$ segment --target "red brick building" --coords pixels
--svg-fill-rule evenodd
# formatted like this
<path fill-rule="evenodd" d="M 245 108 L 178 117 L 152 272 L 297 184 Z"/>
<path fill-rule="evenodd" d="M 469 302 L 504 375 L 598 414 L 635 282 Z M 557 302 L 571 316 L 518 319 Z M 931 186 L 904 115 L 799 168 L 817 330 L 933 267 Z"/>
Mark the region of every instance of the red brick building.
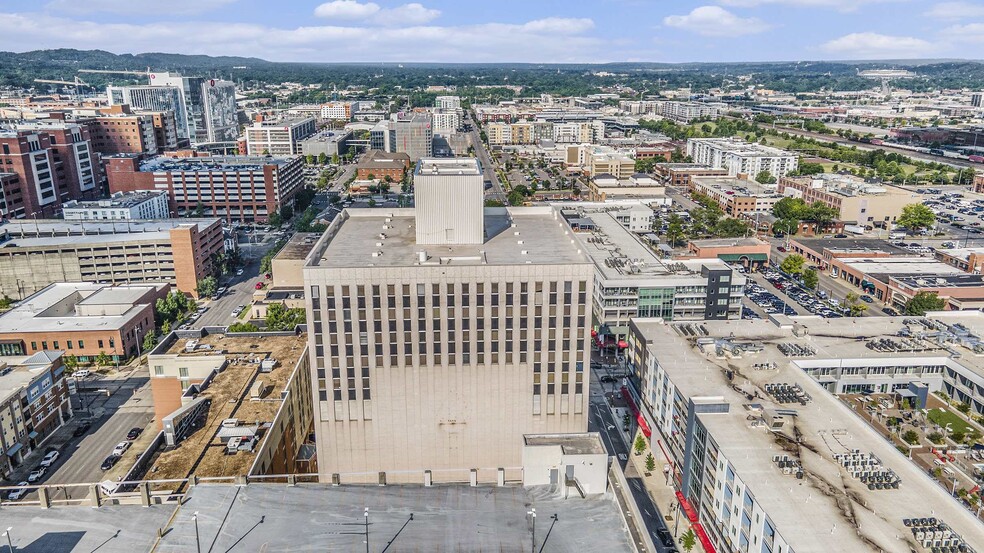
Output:
<path fill-rule="evenodd" d="M 0 202 L 0 214 L 9 218 L 51 217 L 59 213 L 62 203 L 75 199 L 91 199 L 99 196 L 102 177 L 98 155 L 93 152 L 87 127 L 75 124 L 47 124 L 43 125 L 20 125 L 13 131 L 0 131 L 0 173 L 16 174 L 16 179 L 9 176 L 0 178 L 0 183 L 3 187 L 3 198 Z"/>
<path fill-rule="evenodd" d="M 222 218 L 228 221 L 265 222 L 284 205 L 293 206 L 294 197 L 304 184 L 302 157 L 279 158 L 234 156 L 222 157 L 169 157 L 161 156 L 144 161 L 136 156 L 112 156 L 105 161 L 110 193 L 143 190 L 167 190 L 172 212 L 181 217 L 200 210 L 201 216 Z"/>
<path fill-rule="evenodd" d="M 405 153 L 391 153 L 380 150 L 370 150 L 363 158 L 357 166 L 357 180 L 367 180 L 372 178 L 384 180 L 387 175 L 395 182 L 400 182 L 410 166 L 410 157 Z"/>

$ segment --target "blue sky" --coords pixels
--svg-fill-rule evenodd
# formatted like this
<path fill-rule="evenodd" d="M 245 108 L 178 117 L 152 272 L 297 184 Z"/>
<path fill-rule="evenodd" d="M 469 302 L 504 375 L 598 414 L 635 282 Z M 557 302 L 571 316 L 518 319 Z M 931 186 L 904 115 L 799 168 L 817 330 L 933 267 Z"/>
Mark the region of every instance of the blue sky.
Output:
<path fill-rule="evenodd" d="M 984 58 L 984 0 L 481 0 L 422 0 L 418 2 L 347 0 L 73 0 L 0 0 L 0 50 L 20 51 L 65 47 L 135 53 L 157 51 L 196 54 L 253 56 L 276 61 L 355 62 L 366 61 L 476 62 L 749 61 L 841 59 Z"/>

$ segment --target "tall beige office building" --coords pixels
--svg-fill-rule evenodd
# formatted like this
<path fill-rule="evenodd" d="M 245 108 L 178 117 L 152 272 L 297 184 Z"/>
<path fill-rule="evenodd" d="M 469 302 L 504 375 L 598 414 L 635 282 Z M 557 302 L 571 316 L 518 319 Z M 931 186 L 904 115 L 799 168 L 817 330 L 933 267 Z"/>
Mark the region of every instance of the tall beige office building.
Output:
<path fill-rule="evenodd" d="M 481 188 L 469 185 L 468 160 L 442 164 L 425 158 L 421 167 L 435 167 L 440 177 L 463 179 L 463 186 L 441 186 L 448 202 L 421 202 L 416 209 L 347 210 L 337 217 L 309 255 L 303 268 L 307 296 L 319 470 L 324 481 L 410 483 L 520 480 L 524 434 L 583 432 L 587 430 L 590 308 L 594 269 L 562 219 L 550 207 L 483 208 Z M 444 243 L 445 232 L 433 239 L 418 239 L 416 224 L 434 219 L 455 224 L 484 220 L 483 239 L 474 243 Z M 448 205 L 462 211 L 456 218 L 443 217 Z"/>

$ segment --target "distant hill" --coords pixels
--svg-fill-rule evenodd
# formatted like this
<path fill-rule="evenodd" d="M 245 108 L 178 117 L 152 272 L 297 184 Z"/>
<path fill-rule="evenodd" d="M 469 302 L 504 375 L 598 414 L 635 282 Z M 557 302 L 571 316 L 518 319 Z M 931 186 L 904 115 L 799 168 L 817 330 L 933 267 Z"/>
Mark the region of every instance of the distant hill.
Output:
<path fill-rule="evenodd" d="M 921 77 L 899 83 L 915 90 L 966 87 L 984 89 L 984 63 L 978 61 L 946 60 L 824 61 L 716 63 L 505 64 L 372 63 L 286 63 L 246 57 L 191 55 L 155 52 L 135 54 L 116 54 L 101 50 L 54 49 L 17 53 L 0 51 L 0 86 L 31 87 L 35 78 L 71 81 L 79 69 L 176 71 L 186 74 L 228 79 L 240 82 L 293 82 L 322 85 L 322 90 L 301 93 L 295 99 L 301 101 L 323 101 L 331 89 L 355 86 L 376 88 L 383 94 L 402 93 L 431 85 L 456 85 L 467 94 L 477 85 L 516 84 L 525 86 L 523 94 L 553 93 L 563 95 L 584 94 L 617 84 L 652 93 L 660 89 L 690 86 L 696 92 L 728 84 L 735 90 L 753 84 L 794 93 L 821 90 L 847 90 L 870 87 L 875 83 L 856 76 L 857 70 L 883 68 L 910 69 Z M 95 87 L 147 81 L 139 75 L 80 74 L 81 78 Z M 737 76 L 751 75 L 752 79 L 737 83 Z"/>

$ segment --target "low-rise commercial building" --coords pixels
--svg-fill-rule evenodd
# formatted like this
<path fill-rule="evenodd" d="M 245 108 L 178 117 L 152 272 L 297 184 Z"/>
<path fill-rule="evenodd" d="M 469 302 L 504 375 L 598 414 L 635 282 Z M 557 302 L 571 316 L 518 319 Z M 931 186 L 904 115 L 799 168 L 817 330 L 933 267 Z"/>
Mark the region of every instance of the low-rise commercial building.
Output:
<path fill-rule="evenodd" d="M 380 150 L 371 150 L 362 157 L 357 166 L 357 180 L 370 180 L 375 179 L 384 180 L 388 175 L 394 183 L 400 183 L 406 172 L 411 166 L 411 157 L 405 153 L 391 153 Z"/>
<path fill-rule="evenodd" d="M 914 335 L 927 329 L 919 325 L 906 327 L 901 318 L 831 319 L 777 316 L 770 320 L 665 324 L 659 321 L 632 321 L 628 369 L 636 375 L 622 393 L 630 396 L 643 434 L 649 436 L 651 453 L 669 468 L 668 479 L 679 505 L 679 516 L 688 518 L 705 551 L 794 551 L 798 553 L 837 551 L 908 551 L 941 543 L 977 545 L 981 523 L 926 473 L 933 464 L 924 459 L 910 460 L 848 405 L 830 393 L 904 393 L 912 382 L 962 398 L 968 375 L 980 384 L 980 369 L 963 367 L 968 354 L 959 359 L 927 340 L 919 340 L 932 350 L 917 354 L 866 347 L 879 340 L 897 342 L 900 328 Z M 932 516 L 948 530 L 926 534 L 913 527 L 912 520 Z"/>
<path fill-rule="evenodd" d="M 753 237 L 739 238 L 730 238 L 691 240 L 688 244 L 688 255 L 700 259 L 707 259 L 716 258 L 730 264 L 737 264 L 750 270 L 767 266 L 771 250 L 771 245 L 768 241 Z"/>
<path fill-rule="evenodd" d="M 145 220 L 166 219 L 170 217 L 168 197 L 165 191 L 149 191 L 147 192 L 117 192 L 109 198 L 89 201 L 69 201 L 63 205 L 63 216 L 65 220 Z"/>
<path fill-rule="evenodd" d="M 0 340 L 4 350 L 13 355 L 29 355 L 48 350 L 63 350 L 83 363 L 93 362 L 101 354 L 106 354 L 116 363 L 139 354 L 143 338 L 155 329 L 154 310 L 156 300 L 165 297 L 169 289 L 167 284 L 134 284 L 114 286 L 88 283 L 55 283 L 26 298 L 12 309 L 0 315 Z"/>
<path fill-rule="evenodd" d="M 700 194 L 717 203 L 726 214 L 736 218 L 744 218 L 752 220 L 757 216 L 770 214 L 774 205 L 784 197 L 778 194 L 776 185 L 762 184 L 755 181 L 729 177 L 693 177 L 690 181 L 690 192 L 694 194 Z"/>
<path fill-rule="evenodd" d="M 664 259 L 638 236 L 627 229 L 608 208 L 601 207 L 583 210 L 575 215 L 565 217 L 578 244 L 591 259 L 595 269 L 593 296 L 594 326 L 600 341 L 615 340 L 628 334 L 628 323 L 631 318 L 661 318 L 669 321 L 740 318 L 742 300 L 746 278 L 719 259 L 673 260 Z"/>
<path fill-rule="evenodd" d="M 838 220 L 866 227 L 890 228 L 901 214 L 904 206 L 923 202 L 922 195 L 894 186 L 880 183 L 876 184 L 867 183 L 862 179 L 850 175 L 830 174 L 820 174 L 809 176 L 780 178 L 777 185 L 779 193 L 785 196 L 801 198 L 808 204 L 819 202 L 839 211 Z"/>
<path fill-rule="evenodd" d="M 224 234 L 219 219 L 172 219 L 153 221 L 65 221 L 59 220 L 15 221 L 0 225 L 0 294 L 20 300 L 56 282 L 84 282 L 114 284 L 169 283 L 181 291 L 197 297 L 197 285 L 204 278 L 214 273 L 216 255 L 225 251 Z"/>
<path fill-rule="evenodd" d="M 635 173 L 635 161 L 627 155 L 619 152 L 610 147 L 590 144 L 569 145 L 566 150 L 565 163 L 569 170 L 579 171 L 588 176 L 609 174 L 618 179 L 626 179 Z"/>
<path fill-rule="evenodd" d="M 64 352 L 52 350 L 42 351 L 30 356 L 12 356 L 5 344 L 0 344 L 0 351 L 4 352 L 0 360 L 0 478 L 8 479 L 12 470 L 18 467 L 28 455 L 43 444 L 73 414 L 68 387 L 65 380 Z"/>
<path fill-rule="evenodd" d="M 294 196 L 304 187 L 303 157 L 247 157 L 239 156 L 191 157 L 179 158 L 160 156 L 145 161 L 132 156 L 113 156 L 105 160 L 111 193 L 153 190 L 167 190 L 172 212 L 179 216 L 186 216 L 194 213 L 206 216 L 223 218 L 227 221 L 265 222 L 283 206 L 293 206 Z"/>
<path fill-rule="evenodd" d="M 271 120 L 258 121 L 246 128 L 245 132 L 247 147 L 247 155 L 254 156 L 291 156 L 302 153 L 301 145 L 303 140 L 315 134 L 317 130 L 315 119 L 309 117 L 283 121 Z"/>
<path fill-rule="evenodd" d="M 706 165 L 687 163 L 668 163 L 664 164 L 660 163 L 655 165 L 653 169 L 654 175 L 666 185 L 675 187 L 679 189 L 690 190 L 691 179 L 695 177 L 721 177 L 729 175 L 728 170 L 721 168 L 714 168 Z"/>
<path fill-rule="evenodd" d="M 305 449 L 313 450 L 313 444 L 305 446 L 313 429 L 311 381 L 306 335 L 290 333 L 211 333 L 202 332 L 170 334 L 148 354 L 156 424 L 165 431 L 165 441 L 172 446 L 159 454 L 150 470 L 157 478 L 207 477 L 307 473 L 315 469 L 315 459 L 304 453 Z M 209 413 L 203 429 L 193 427 L 195 416 L 205 410 Z"/>
<path fill-rule="evenodd" d="M 317 157 L 323 154 L 330 159 L 334 156 L 343 156 L 348 153 L 350 140 L 352 139 L 353 133 L 347 130 L 324 130 L 300 142 L 300 153 L 304 155 L 312 155 Z"/>
<path fill-rule="evenodd" d="M 776 148 L 748 142 L 738 138 L 695 138 L 687 140 L 687 155 L 691 157 L 695 163 L 728 170 L 730 176 L 746 175 L 753 177 L 765 170 L 777 179 L 798 168 L 798 156 L 794 153 Z"/>
<path fill-rule="evenodd" d="M 604 173 L 596 175 L 589 180 L 587 199 L 594 202 L 603 202 L 611 200 L 638 199 L 665 197 L 665 186 L 649 175 L 642 173 L 634 173 L 630 177 L 620 179 L 610 174 Z"/>

